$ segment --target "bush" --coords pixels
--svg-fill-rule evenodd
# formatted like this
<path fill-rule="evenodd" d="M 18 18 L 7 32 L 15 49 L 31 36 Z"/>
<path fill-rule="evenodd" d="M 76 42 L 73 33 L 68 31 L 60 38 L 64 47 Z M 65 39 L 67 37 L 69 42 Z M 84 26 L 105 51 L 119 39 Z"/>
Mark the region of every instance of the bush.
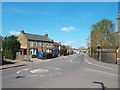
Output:
<path fill-rule="evenodd" d="M 3 50 L 3 55 L 6 57 L 4 58 L 12 59 L 12 60 L 16 59 L 16 53 L 20 48 L 20 43 L 21 42 L 17 41 L 17 37 L 13 36 L 8 36 L 10 37 L 5 37 L 2 43 L 3 48 L 2 46 Z"/>
<path fill-rule="evenodd" d="M 37 58 L 37 55 L 32 55 L 32 58 Z"/>
<path fill-rule="evenodd" d="M 45 53 L 45 58 L 48 59 L 52 58 L 53 57 L 52 53 Z"/>

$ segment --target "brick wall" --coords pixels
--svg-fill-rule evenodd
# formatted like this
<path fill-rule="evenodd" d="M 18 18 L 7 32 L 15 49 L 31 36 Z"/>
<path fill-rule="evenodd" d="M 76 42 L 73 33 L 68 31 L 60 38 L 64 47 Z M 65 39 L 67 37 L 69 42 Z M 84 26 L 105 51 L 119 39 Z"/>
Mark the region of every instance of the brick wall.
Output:
<path fill-rule="evenodd" d="M 117 61 L 116 57 L 117 59 L 117 53 L 115 52 L 102 52 L 101 55 L 101 60 L 102 62 L 109 63 L 116 64 L 116 59 Z M 99 56 L 100 54 L 98 52 L 94 52 L 96 53 L 92 53 L 91 57 L 99 61 L 101 61 L 99 60 Z"/>

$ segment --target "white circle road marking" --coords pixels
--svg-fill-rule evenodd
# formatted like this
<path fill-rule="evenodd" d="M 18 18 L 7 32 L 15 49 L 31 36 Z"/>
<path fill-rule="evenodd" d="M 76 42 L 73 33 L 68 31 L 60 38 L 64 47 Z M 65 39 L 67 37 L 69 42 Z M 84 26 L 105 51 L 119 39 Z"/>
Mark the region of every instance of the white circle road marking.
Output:
<path fill-rule="evenodd" d="M 34 73 L 44 73 L 49 71 L 46 69 L 35 69 L 37 70 L 32 70 L 29 72 Z"/>
<path fill-rule="evenodd" d="M 16 72 L 18 74 L 22 71 L 26 71 L 32 69 L 30 68 L 26 68 L 28 69 L 23 69 Z"/>
<path fill-rule="evenodd" d="M 58 75 L 62 73 L 58 71 L 62 70 L 61 69 L 56 67 L 42 67 L 44 68 L 36 69 L 28 68 L 20 70 L 16 72 L 18 76 L 19 75 L 21 74 L 25 76 L 27 75 L 27 77 L 38 77 L 36 76 L 40 77 L 44 77 Z M 49 74 L 47 72 L 50 70 L 55 70 L 56 72 Z M 29 75 L 25 73 L 30 73 L 28 72 L 32 73 L 32 74 L 28 76 Z M 35 74 L 40 74 L 38 75 L 33 75 Z M 45 72 L 47 74 L 44 75 Z"/>

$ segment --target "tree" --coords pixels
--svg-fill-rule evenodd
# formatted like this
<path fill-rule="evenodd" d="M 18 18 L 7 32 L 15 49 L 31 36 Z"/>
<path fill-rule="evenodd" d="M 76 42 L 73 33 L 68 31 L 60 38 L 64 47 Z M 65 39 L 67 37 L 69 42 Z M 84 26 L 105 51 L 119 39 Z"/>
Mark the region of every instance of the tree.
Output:
<path fill-rule="evenodd" d="M 67 50 L 66 46 L 63 45 L 60 52 L 61 52 L 61 55 L 67 55 Z"/>
<path fill-rule="evenodd" d="M 14 60 L 16 57 L 16 53 L 20 48 L 20 43 L 21 42 L 17 41 L 17 37 L 16 37 L 12 35 L 13 36 L 5 37 L 2 44 L 3 49 L 3 53 L 5 57 L 6 58 Z"/>
<path fill-rule="evenodd" d="M 90 36 L 90 44 L 92 51 L 96 50 L 97 46 L 97 45 L 101 45 L 103 47 L 101 48 L 108 49 L 116 49 L 117 48 L 117 44 L 116 41 L 117 43 L 115 31 L 115 27 L 114 23 L 110 20 L 106 19 L 104 19 L 99 22 L 93 25 L 92 26 L 91 30 L 92 29 Z"/>

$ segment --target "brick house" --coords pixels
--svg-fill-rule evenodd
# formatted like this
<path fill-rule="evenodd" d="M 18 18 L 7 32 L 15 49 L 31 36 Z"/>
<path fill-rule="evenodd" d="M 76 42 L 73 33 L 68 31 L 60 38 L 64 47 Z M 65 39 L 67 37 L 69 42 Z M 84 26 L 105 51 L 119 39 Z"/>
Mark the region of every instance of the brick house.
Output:
<path fill-rule="evenodd" d="M 60 42 L 58 43 L 59 42 L 54 42 L 53 45 L 53 56 L 56 57 L 60 55 L 61 46 L 62 46 Z"/>
<path fill-rule="evenodd" d="M 47 33 L 46 33 L 43 35 L 39 35 L 33 34 L 25 33 L 23 29 L 21 31 L 20 29 L 20 34 L 17 40 L 21 43 L 20 50 L 19 49 L 20 55 L 36 55 L 38 51 L 43 51 L 48 53 L 52 53 L 53 44 L 53 40 L 49 38 Z"/>

